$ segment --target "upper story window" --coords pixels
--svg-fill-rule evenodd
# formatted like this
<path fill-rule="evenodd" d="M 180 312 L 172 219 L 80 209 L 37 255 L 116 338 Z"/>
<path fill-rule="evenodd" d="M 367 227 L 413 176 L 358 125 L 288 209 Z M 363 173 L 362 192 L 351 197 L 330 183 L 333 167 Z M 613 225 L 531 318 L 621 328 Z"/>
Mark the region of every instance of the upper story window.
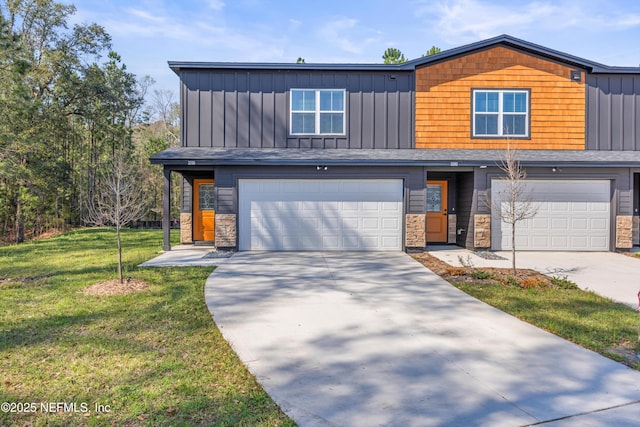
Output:
<path fill-rule="evenodd" d="M 291 89 L 290 111 L 291 134 L 334 134 L 345 135 L 345 90 L 337 90 L 333 89 L 327 90 L 322 89 L 318 90 L 310 89 Z"/>
<path fill-rule="evenodd" d="M 503 138 L 512 137 L 529 137 L 529 90 L 495 90 L 475 89 L 473 93 L 473 137 L 499 137 Z"/>

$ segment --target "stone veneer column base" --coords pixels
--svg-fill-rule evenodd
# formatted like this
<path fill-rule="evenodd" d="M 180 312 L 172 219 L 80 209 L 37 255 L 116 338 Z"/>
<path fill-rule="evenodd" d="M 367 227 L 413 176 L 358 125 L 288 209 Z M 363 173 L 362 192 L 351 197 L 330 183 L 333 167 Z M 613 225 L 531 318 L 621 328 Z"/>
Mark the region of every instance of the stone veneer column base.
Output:
<path fill-rule="evenodd" d="M 192 213 L 180 213 L 180 242 L 183 244 L 188 244 L 193 243 Z"/>
<path fill-rule="evenodd" d="M 633 247 L 633 216 L 625 216 L 619 215 L 621 216 L 616 216 L 616 249 L 629 249 Z"/>
<path fill-rule="evenodd" d="M 635 245 L 640 245 L 640 216 L 633 216 L 632 225 L 632 243 Z"/>
<path fill-rule="evenodd" d="M 405 231 L 405 246 L 408 248 L 424 248 L 426 243 L 426 233 L 425 228 L 426 226 L 424 214 L 406 214 L 405 219 L 406 224 Z"/>
<path fill-rule="evenodd" d="M 474 247 L 479 248 L 491 248 L 491 214 L 474 214 Z"/>
<path fill-rule="evenodd" d="M 455 214 L 449 214 L 448 217 L 448 237 L 447 241 L 449 244 L 454 243 L 456 243 L 457 238 L 456 234 L 457 222 L 457 215 Z"/>
<path fill-rule="evenodd" d="M 235 214 L 215 214 L 215 243 L 216 247 L 231 248 L 237 247 L 237 239 L 236 216 Z"/>

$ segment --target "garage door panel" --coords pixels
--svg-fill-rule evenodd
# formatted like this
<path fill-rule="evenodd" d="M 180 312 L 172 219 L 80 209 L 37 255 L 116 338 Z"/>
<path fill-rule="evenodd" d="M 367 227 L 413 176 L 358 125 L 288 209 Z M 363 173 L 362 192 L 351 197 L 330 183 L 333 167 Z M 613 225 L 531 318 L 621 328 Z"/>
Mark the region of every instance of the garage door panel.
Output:
<path fill-rule="evenodd" d="M 587 213 L 594 210 L 592 209 L 596 207 L 599 205 L 585 202 L 573 202 L 571 205 L 571 212 L 574 213 Z"/>
<path fill-rule="evenodd" d="M 549 229 L 559 231 L 565 231 L 571 228 L 569 226 L 569 222 L 570 222 L 568 218 L 551 218 L 550 221 L 546 221 L 548 226 L 547 229 Z"/>
<path fill-rule="evenodd" d="M 241 250 L 397 250 L 402 249 L 403 186 L 401 180 L 256 180 L 246 179 L 239 182 L 239 246 Z"/>
<path fill-rule="evenodd" d="M 339 241 L 340 241 L 340 237 L 336 235 L 331 235 L 333 236 L 324 235 L 326 236 L 322 236 L 323 243 L 323 247 L 327 250 L 336 250 L 340 248 Z"/>
<path fill-rule="evenodd" d="M 570 219 L 571 223 L 571 229 L 576 230 L 581 230 L 585 231 L 589 230 L 589 222 L 590 222 L 588 218 L 572 218 Z"/>
<path fill-rule="evenodd" d="M 569 249 L 570 246 L 569 241 L 569 237 L 565 235 L 559 235 L 555 236 L 549 236 L 543 244 L 542 240 L 539 247 L 547 247 L 551 246 L 557 250 L 562 250 Z M 581 244 L 580 247 L 584 247 Z"/>
<path fill-rule="evenodd" d="M 604 213 L 604 212 L 608 213 L 609 211 L 609 202 L 605 203 L 590 203 L 589 206 L 589 210 L 593 212 L 600 212 Z"/>
<path fill-rule="evenodd" d="M 528 236 L 516 235 L 516 245 L 517 247 L 528 246 L 530 245 L 530 240 L 533 236 Z M 505 236 L 504 241 L 505 244 L 509 244 L 510 238 L 510 236 Z"/>
<path fill-rule="evenodd" d="M 592 237 L 590 240 L 590 246 L 593 248 L 600 248 L 599 250 L 605 251 L 609 250 L 609 246 L 608 239 L 603 237 Z"/>
<path fill-rule="evenodd" d="M 358 202 L 352 201 L 344 201 L 346 202 L 342 202 L 342 211 L 345 212 L 357 212 L 358 210 Z"/>
<path fill-rule="evenodd" d="M 362 202 L 362 210 L 365 211 L 373 211 L 377 212 L 380 208 L 380 206 L 378 202 L 372 201 L 364 201 L 366 202 Z"/>
<path fill-rule="evenodd" d="M 550 220 L 549 218 L 545 218 L 539 217 L 541 218 L 533 218 L 529 220 L 526 220 L 524 226 L 528 229 L 530 225 L 533 229 L 541 229 L 546 230 L 550 225 Z"/>
<path fill-rule="evenodd" d="M 540 235 L 536 236 L 531 236 L 529 240 L 527 241 L 527 245 L 541 246 L 545 246 L 549 244 L 549 236 L 543 235 Z"/>
<path fill-rule="evenodd" d="M 363 230 L 375 230 L 380 228 L 379 218 L 363 218 L 362 221 L 362 226 Z"/>
<path fill-rule="evenodd" d="M 596 231 L 609 231 L 609 221 L 604 219 L 591 219 L 590 222 L 590 229 Z"/>
<path fill-rule="evenodd" d="M 341 229 L 346 232 L 346 231 L 351 230 L 357 230 L 359 221 L 359 217 L 355 216 L 351 216 L 349 217 L 342 217 L 341 220 Z"/>
<path fill-rule="evenodd" d="M 529 180 L 526 185 L 531 192 L 533 204 L 538 208 L 537 216 L 517 224 L 516 245 L 520 250 L 609 250 L 610 230 L 610 181 L 606 180 Z M 511 229 L 509 225 L 502 222 L 499 216 L 494 214 L 492 218 L 492 249 L 511 249 Z M 500 180 L 492 180 L 492 199 L 497 201 L 505 199 L 504 182 Z"/>
<path fill-rule="evenodd" d="M 590 239 L 586 236 L 572 236 L 571 239 L 571 247 L 576 250 L 581 250 L 579 249 L 587 250 L 590 246 Z"/>
<path fill-rule="evenodd" d="M 381 223 L 381 229 L 387 231 L 391 231 L 393 232 L 401 229 L 402 225 L 399 219 L 395 217 L 383 217 Z"/>
<path fill-rule="evenodd" d="M 547 211 L 553 214 L 554 213 L 559 214 L 563 214 L 563 215 L 570 211 L 570 207 L 569 203 L 556 201 L 557 202 L 549 202 L 545 203 L 548 207 Z"/>

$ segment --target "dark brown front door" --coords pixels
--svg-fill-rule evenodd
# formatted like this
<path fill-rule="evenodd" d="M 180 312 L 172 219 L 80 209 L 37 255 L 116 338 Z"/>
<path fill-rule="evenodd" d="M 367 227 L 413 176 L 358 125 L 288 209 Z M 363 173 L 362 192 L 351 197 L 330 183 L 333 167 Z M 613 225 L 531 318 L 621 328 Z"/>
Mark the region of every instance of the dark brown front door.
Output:
<path fill-rule="evenodd" d="M 193 218 L 193 241 L 214 241 L 215 220 L 214 203 L 214 179 L 194 179 Z"/>
<path fill-rule="evenodd" d="M 426 225 L 426 238 L 427 242 L 438 243 L 447 242 L 448 227 L 447 204 L 447 181 L 427 181 L 427 202 Z"/>

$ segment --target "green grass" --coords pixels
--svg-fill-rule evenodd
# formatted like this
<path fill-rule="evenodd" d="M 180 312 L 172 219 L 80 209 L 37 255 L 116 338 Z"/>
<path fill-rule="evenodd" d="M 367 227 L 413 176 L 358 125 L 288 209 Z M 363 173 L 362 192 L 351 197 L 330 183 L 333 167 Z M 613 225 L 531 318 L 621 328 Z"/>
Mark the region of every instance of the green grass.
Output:
<path fill-rule="evenodd" d="M 640 350 L 638 343 L 638 330 L 640 319 L 638 313 L 628 306 L 570 286 L 566 280 L 555 278 L 563 287 L 536 288 L 524 289 L 518 286 L 510 286 L 502 284 L 480 284 L 451 282 L 465 292 L 501 310 L 577 344 L 616 360 L 624 362 L 640 371 L 640 364 L 635 357 L 635 353 Z M 612 348 L 625 348 L 630 357 L 624 357 L 611 351 Z"/>
<path fill-rule="evenodd" d="M 282 413 L 243 365 L 222 337 L 204 303 L 203 286 L 212 268 L 178 268 L 138 269 L 136 265 L 154 256 L 161 247 L 161 231 L 127 230 L 123 235 L 125 276 L 143 280 L 151 285 L 149 290 L 126 295 L 100 296 L 87 295 L 79 292 L 92 284 L 115 278 L 117 274 L 115 231 L 102 229 L 81 229 L 55 238 L 0 248 L 0 402 L 37 403 L 37 412 L 25 414 L 0 412 L 0 425 L 149 425 L 288 426 L 296 425 Z M 45 414 L 38 405 L 52 402 L 75 403 L 79 412 Z M 109 412 L 95 413 L 96 403 L 108 407 Z M 88 413 L 82 413 L 82 403 L 87 403 Z"/>

